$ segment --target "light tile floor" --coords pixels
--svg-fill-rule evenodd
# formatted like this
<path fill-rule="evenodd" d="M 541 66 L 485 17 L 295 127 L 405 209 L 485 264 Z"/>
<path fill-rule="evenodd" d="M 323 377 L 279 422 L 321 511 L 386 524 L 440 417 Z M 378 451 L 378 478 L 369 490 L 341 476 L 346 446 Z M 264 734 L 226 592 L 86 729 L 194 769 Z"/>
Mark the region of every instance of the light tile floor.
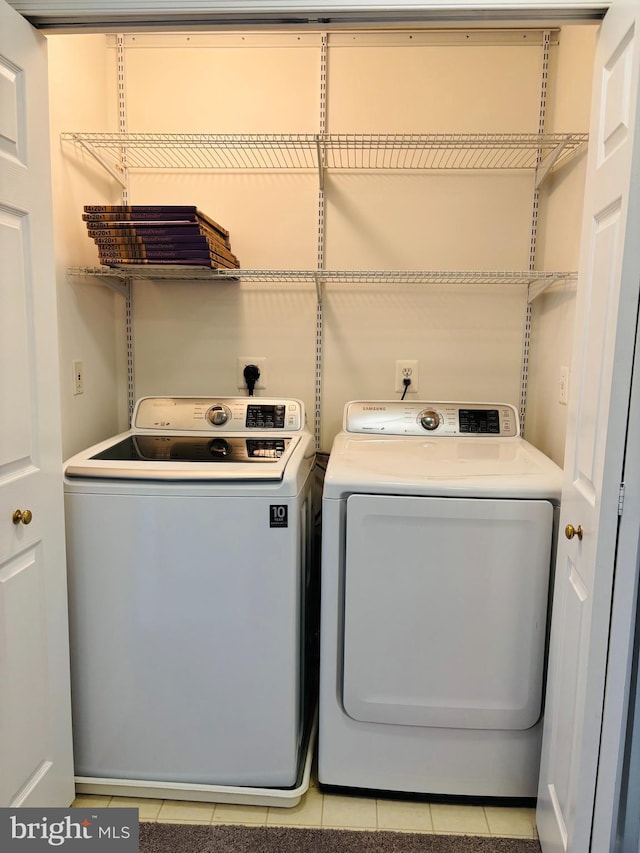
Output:
<path fill-rule="evenodd" d="M 337 828 L 360 830 L 385 830 L 445 834 L 464 834 L 503 837 L 537 838 L 534 809 L 491 806 L 473 806 L 384 799 L 362 796 L 348 796 L 321 792 L 313 780 L 311 787 L 298 805 L 292 808 L 232 805 L 169 800 L 79 795 L 72 805 L 80 807 L 138 807 L 141 821 L 152 821 L 176 823 L 259 825 Z"/>

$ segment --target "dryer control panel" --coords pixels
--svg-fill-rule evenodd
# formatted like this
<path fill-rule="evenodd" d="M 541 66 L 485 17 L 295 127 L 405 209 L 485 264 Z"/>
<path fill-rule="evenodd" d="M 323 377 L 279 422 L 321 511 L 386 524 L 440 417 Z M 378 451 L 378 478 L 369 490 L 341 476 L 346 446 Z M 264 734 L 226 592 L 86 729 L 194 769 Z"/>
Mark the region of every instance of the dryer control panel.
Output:
<path fill-rule="evenodd" d="M 344 418 L 344 430 L 351 433 L 363 433 L 420 436 L 457 437 L 471 436 L 516 437 L 520 434 L 518 413 L 512 405 L 501 403 L 466 403 L 443 401 L 406 402 L 402 401 L 354 401 L 346 404 Z"/>

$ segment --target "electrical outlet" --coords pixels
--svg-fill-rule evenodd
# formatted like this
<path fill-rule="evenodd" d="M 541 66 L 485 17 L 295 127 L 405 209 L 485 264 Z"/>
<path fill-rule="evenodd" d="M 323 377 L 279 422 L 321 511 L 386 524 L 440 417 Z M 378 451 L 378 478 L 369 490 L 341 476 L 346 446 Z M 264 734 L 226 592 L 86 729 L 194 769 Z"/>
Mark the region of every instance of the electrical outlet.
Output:
<path fill-rule="evenodd" d="M 84 391 L 84 373 L 82 360 L 74 360 L 72 365 L 73 369 L 73 395 L 81 395 Z"/>
<path fill-rule="evenodd" d="M 244 368 L 248 365 L 252 364 L 258 367 L 260 375 L 255 385 L 255 390 L 263 390 L 267 388 L 266 375 L 266 357 L 237 357 L 237 389 L 247 391 L 247 385 L 244 376 Z"/>
<path fill-rule="evenodd" d="M 408 388 L 407 393 L 418 393 L 419 368 L 419 364 L 417 360 L 397 360 L 395 364 L 395 392 L 402 392 L 406 389 L 403 380 L 406 378 L 410 379 L 411 383 Z"/>
<path fill-rule="evenodd" d="M 569 381 L 569 368 L 565 366 L 560 368 L 559 387 L 559 395 L 558 400 L 560 404 L 567 405 L 568 401 Z"/>

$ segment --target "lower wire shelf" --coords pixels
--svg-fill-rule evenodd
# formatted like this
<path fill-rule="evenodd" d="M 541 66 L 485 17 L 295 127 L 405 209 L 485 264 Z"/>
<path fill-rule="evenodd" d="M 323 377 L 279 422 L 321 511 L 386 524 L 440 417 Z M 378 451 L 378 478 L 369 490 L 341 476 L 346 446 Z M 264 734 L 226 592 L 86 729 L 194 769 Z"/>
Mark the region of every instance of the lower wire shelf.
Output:
<path fill-rule="evenodd" d="M 478 285 L 519 285 L 528 287 L 530 301 L 549 287 L 559 282 L 574 283 L 578 273 L 570 271 L 484 271 L 420 270 L 294 270 L 272 269 L 213 269 L 209 267 L 161 265 L 132 265 L 72 267 L 66 271 L 70 278 L 94 278 L 124 293 L 128 280 L 239 282 L 250 282 L 279 284 L 306 282 L 313 283 L 319 288 L 328 283 L 361 284 L 408 284 L 441 285 L 455 284 Z"/>

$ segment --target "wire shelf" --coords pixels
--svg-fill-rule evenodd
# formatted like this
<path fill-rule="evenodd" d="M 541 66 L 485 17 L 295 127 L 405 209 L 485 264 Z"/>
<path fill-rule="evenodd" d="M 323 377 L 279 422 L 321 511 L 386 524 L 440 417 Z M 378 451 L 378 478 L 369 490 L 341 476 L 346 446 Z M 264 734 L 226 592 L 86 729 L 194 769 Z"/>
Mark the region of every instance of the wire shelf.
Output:
<path fill-rule="evenodd" d="M 126 153 L 126 170 L 200 169 L 211 170 L 237 169 L 352 170 L 364 169 L 415 170 L 462 170 L 535 169 L 542 165 L 545 173 L 571 158 L 588 142 L 587 133 L 541 134 L 290 134 L 227 135 L 211 134 L 70 133 L 61 134 L 62 140 L 82 146 L 112 174 L 124 172 L 122 161 Z"/>
<path fill-rule="evenodd" d="M 325 167 L 332 169 L 468 170 L 496 170 L 519 169 L 533 170 L 547 157 L 556 155 L 554 161 L 555 167 L 578 150 L 588 139 L 588 134 L 433 134 L 429 135 L 334 135 L 327 137 L 323 147 Z"/>
<path fill-rule="evenodd" d="M 352 284 L 368 284 L 477 285 L 511 285 L 534 286 L 537 295 L 551 285 L 561 281 L 568 282 L 576 281 L 577 273 L 564 271 L 448 271 L 402 270 L 316 270 L 236 269 L 232 270 L 164 265 L 132 265 L 122 266 L 71 267 L 66 271 L 70 277 L 90 277 L 124 282 L 129 279 L 168 281 L 203 280 L 218 282 L 294 283 L 305 282 L 321 285 L 333 283 Z"/>

